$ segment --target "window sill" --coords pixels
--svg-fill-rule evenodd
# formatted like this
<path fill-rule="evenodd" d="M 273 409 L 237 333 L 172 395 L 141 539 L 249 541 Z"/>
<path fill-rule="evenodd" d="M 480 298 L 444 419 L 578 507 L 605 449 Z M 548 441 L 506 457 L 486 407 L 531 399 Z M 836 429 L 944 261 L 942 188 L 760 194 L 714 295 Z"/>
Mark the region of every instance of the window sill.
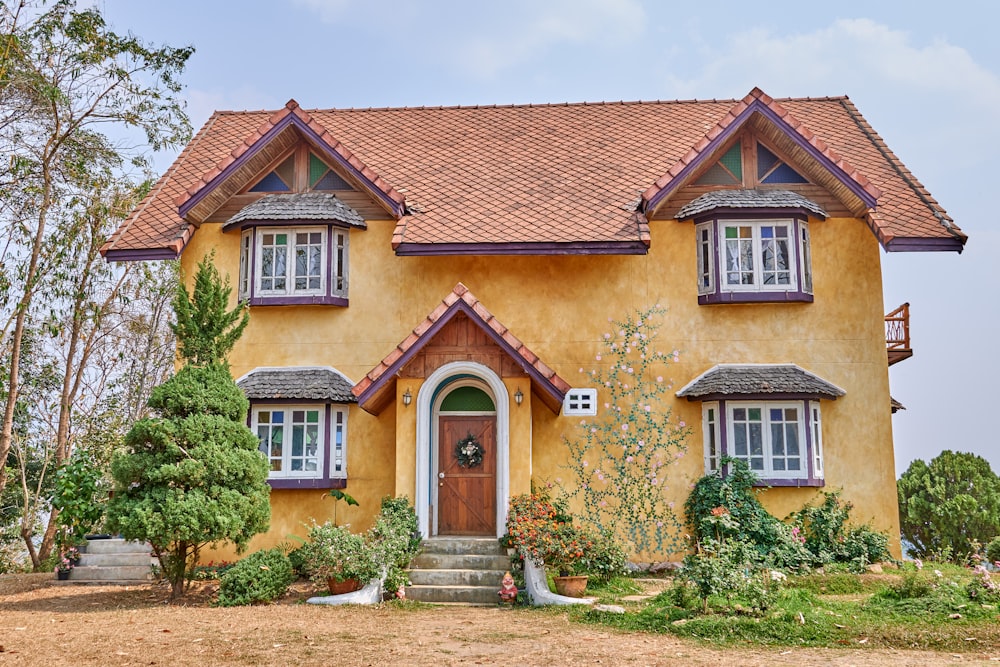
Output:
<path fill-rule="evenodd" d="M 263 297 L 253 297 L 246 300 L 247 304 L 252 307 L 257 306 L 275 306 L 298 305 L 325 305 L 345 307 L 349 306 L 349 301 L 346 297 L 318 295 L 312 296 L 285 296 Z"/>
<path fill-rule="evenodd" d="M 266 480 L 273 490 L 286 489 L 342 489 L 347 488 L 347 478 L 274 478 Z"/>
<path fill-rule="evenodd" d="M 812 294 L 798 291 L 766 292 L 734 291 L 698 295 L 698 305 L 726 304 L 735 303 L 795 303 L 811 303 L 815 300 Z"/>
<path fill-rule="evenodd" d="M 754 486 L 759 488 L 770 487 L 790 487 L 817 488 L 825 486 L 825 480 L 821 478 L 819 479 L 797 479 L 775 478 L 769 479 L 761 479 Z"/>

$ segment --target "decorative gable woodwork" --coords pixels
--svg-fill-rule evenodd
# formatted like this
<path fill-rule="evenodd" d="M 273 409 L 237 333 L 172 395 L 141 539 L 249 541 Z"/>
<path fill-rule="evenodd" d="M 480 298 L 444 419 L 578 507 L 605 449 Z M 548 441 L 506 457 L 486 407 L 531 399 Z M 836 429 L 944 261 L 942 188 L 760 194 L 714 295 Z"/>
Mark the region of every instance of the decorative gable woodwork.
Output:
<path fill-rule="evenodd" d="M 755 116 L 747 123 L 748 127 L 714 155 L 705 160 L 705 164 L 657 210 L 654 219 L 673 218 L 682 207 L 708 192 L 721 189 L 738 189 L 785 190 L 795 192 L 819 204 L 833 217 L 863 216 L 865 204 L 812 157 L 803 151 L 781 131 L 765 119 Z M 861 207 L 852 211 L 851 206 Z"/>
<path fill-rule="evenodd" d="M 348 181 L 350 176 L 331 166 L 317 156 L 315 150 L 300 134 L 297 142 L 261 167 L 256 155 L 249 163 L 258 167 L 258 171 L 249 177 L 250 168 L 240 169 L 229 178 L 234 183 L 226 188 L 220 186 L 216 191 L 230 191 L 237 185 L 242 185 L 239 191 L 210 213 L 206 221 L 224 223 L 239 211 L 266 194 L 284 193 L 325 192 L 332 194 L 359 213 L 366 219 L 375 219 L 387 217 L 385 211 L 374 198 L 362 189 Z M 257 154 L 275 155 L 270 145 Z M 222 198 L 214 192 L 206 200 L 218 201 Z"/>
<path fill-rule="evenodd" d="M 463 313 L 459 312 L 405 365 L 399 371 L 399 377 L 418 378 L 425 378 L 442 365 L 458 361 L 472 361 L 486 366 L 502 377 L 528 376 L 519 364 L 494 341 L 481 326 L 471 320 Z"/>

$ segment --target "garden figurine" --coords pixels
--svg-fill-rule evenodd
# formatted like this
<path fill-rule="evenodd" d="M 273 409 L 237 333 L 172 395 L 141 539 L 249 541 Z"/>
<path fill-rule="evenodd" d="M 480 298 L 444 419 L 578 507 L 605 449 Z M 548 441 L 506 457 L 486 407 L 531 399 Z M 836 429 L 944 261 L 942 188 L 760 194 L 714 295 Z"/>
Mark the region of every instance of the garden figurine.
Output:
<path fill-rule="evenodd" d="M 518 593 L 518 590 L 511 574 L 508 570 L 503 577 L 501 588 L 498 593 L 501 603 L 513 603 Z"/>

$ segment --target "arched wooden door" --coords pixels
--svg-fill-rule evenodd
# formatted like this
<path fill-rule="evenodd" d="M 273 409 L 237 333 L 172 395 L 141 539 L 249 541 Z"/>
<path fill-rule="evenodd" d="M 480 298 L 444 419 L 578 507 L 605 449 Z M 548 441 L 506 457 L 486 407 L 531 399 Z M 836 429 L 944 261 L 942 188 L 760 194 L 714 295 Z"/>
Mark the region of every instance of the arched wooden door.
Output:
<path fill-rule="evenodd" d="M 492 415 L 440 415 L 439 420 L 438 437 L 439 441 L 438 500 L 438 535 L 496 536 L 496 417 Z M 482 462 L 475 465 L 462 466 L 455 447 L 470 435 L 474 437 L 483 450 Z"/>

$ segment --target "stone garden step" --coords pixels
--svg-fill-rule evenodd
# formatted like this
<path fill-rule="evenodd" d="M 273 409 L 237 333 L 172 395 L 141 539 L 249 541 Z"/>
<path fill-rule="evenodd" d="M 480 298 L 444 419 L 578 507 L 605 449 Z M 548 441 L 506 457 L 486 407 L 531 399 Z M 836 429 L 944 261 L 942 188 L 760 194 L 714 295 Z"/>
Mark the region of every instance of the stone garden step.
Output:
<path fill-rule="evenodd" d="M 460 586 L 487 586 L 494 587 L 499 590 L 504 570 L 447 569 L 410 569 L 409 578 L 413 585 Z"/>

